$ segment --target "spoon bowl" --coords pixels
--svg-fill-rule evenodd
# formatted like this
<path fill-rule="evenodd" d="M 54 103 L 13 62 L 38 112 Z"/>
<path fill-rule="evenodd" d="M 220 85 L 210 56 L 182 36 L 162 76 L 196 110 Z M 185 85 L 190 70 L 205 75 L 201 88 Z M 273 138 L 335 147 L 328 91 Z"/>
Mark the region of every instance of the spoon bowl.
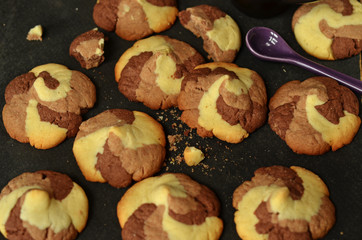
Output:
<path fill-rule="evenodd" d="M 255 56 L 263 60 L 281 62 L 292 64 L 296 65 L 312 72 L 318 75 L 326 76 L 334 79 L 358 93 L 362 95 L 362 81 L 312 61 L 302 56 L 295 52 L 277 32 L 269 28 L 263 27 L 255 27 L 250 29 L 246 35 L 246 44 L 251 53 Z"/>
<path fill-rule="evenodd" d="M 250 51 L 256 56 L 262 59 L 272 61 L 286 62 L 291 56 L 293 56 L 294 52 L 280 35 L 271 29 L 264 27 L 257 27 L 252 29 L 247 33 L 246 38 L 246 44 Z"/>

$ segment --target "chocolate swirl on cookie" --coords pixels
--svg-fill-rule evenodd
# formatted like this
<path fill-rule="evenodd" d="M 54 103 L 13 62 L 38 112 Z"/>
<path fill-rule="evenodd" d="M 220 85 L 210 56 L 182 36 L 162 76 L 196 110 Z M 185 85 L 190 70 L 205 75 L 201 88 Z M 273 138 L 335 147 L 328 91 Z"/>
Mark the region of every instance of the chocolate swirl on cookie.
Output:
<path fill-rule="evenodd" d="M 361 121 L 359 117 L 359 106 L 358 99 L 351 90 L 338 84 L 335 80 L 325 77 L 313 77 L 301 82 L 296 80 L 288 82 L 278 89 L 274 96 L 270 99 L 269 108 L 270 109 L 268 122 L 272 130 L 280 136 L 294 152 L 302 154 L 315 155 L 323 154 L 331 149 L 334 151 L 350 143 L 358 131 Z"/>
<path fill-rule="evenodd" d="M 333 204 L 329 198 L 329 193 L 327 187 L 319 177 L 313 173 L 303 168 L 294 166 L 289 168 L 281 166 L 272 166 L 255 170 L 255 175 L 250 181 L 246 181 L 235 190 L 233 196 L 233 205 L 236 210 L 235 216 L 235 220 L 237 231 L 240 237 L 245 240 L 266 239 L 280 239 L 284 240 L 297 239 L 318 239 L 325 236 L 335 223 L 335 209 Z"/>
<path fill-rule="evenodd" d="M 144 103 L 148 107 L 152 109 L 166 109 L 177 105 L 177 98 L 180 92 L 182 79 L 197 65 L 204 63 L 203 57 L 193 48 L 188 44 L 184 42 L 164 36 L 158 36 L 160 35 L 137 41 L 132 47 L 122 54 L 115 67 L 115 78 L 118 83 L 118 88 L 120 92 L 130 100 Z"/>
<path fill-rule="evenodd" d="M 222 220 L 218 217 L 220 209 L 220 205 L 219 201 L 213 192 L 207 187 L 196 182 L 184 174 L 165 174 L 158 177 L 154 177 L 146 179 L 136 184 L 126 192 L 118 204 L 117 209 L 117 213 L 122 230 L 122 239 L 131 239 L 135 236 L 139 239 L 206 239 L 219 239 L 223 228 Z"/>
<path fill-rule="evenodd" d="M 58 239 L 71 240 L 76 238 L 78 234 L 83 230 L 86 224 L 88 216 L 88 200 L 82 188 L 71 180 L 67 175 L 51 171 L 38 171 L 33 173 L 24 173 L 10 181 L 3 189 L 0 194 L 0 229 L 3 235 L 9 239 L 37 239 L 41 240 L 54 239 Z"/>
<path fill-rule="evenodd" d="M 120 109 L 112 109 L 101 113 L 94 117 L 89 119 L 81 124 L 79 133 L 78 133 L 73 146 L 73 152 L 77 162 L 83 174 L 88 181 L 99 182 L 108 182 L 111 186 L 119 188 L 129 186 L 133 181 L 139 181 L 154 174 L 159 171 L 165 158 L 165 138 L 162 126 L 155 120 L 145 113 Z"/>
<path fill-rule="evenodd" d="M 182 83 L 181 92 L 178 99 L 178 108 L 183 111 L 180 119 L 192 128 L 197 128 L 198 135 L 205 137 L 210 137 L 215 136 L 220 139 L 228 142 L 235 143 L 240 142 L 259 127 L 263 125 L 266 119 L 267 108 L 266 103 L 267 99 L 265 86 L 263 80 L 256 72 L 245 68 L 241 68 L 232 63 L 210 63 L 197 66 L 194 71 L 185 77 Z"/>
<path fill-rule="evenodd" d="M 362 4 L 356 0 L 323 0 L 304 4 L 295 11 L 292 22 L 292 26 L 296 39 L 303 49 L 310 54 L 318 58 L 328 60 L 333 60 L 347 58 L 359 54 L 362 50 Z"/>
<path fill-rule="evenodd" d="M 43 149 L 51 148 L 59 144 L 66 138 L 75 136 L 82 121 L 81 114 L 85 112 L 94 105 L 96 99 L 95 87 L 88 77 L 82 73 L 77 71 L 73 71 L 62 65 L 56 64 L 47 64 L 36 67 L 28 73 L 18 76 L 9 83 L 5 91 L 5 97 L 6 103 L 3 109 L 3 119 L 5 127 L 11 137 L 21 142 L 29 143 L 36 148 Z"/>

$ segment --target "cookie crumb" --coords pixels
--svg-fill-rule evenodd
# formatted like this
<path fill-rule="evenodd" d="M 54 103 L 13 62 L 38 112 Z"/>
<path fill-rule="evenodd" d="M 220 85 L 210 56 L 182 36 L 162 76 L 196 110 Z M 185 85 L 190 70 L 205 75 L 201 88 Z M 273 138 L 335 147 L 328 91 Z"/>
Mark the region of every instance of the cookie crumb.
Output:
<path fill-rule="evenodd" d="M 35 26 L 29 30 L 28 35 L 27 33 L 27 37 L 26 39 L 30 41 L 42 41 L 42 39 L 43 29 L 41 25 L 37 25 Z"/>
<path fill-rule="evenodd" d="M 182 134 L 176 134 L 174 135 L 169 135 L 167 136 L 170 146 L 169 150 L 172 151 L 176 151 L 177 149 L 176 144 L 180 142 L 182 138 L 181 135 Z"/>
<path fill-rule="evenodd" d="M 175 159 L 177 163 L 181 163 L 182 159 L 183 159 L 181 155 L 177 155 Z"/>
<path fill-rule="evenodd" d="M 198 164 L 205 158 L 204 154 L 200 149 L 193 147 L 186 147 L 184 151 L 184 157 L 185 161 L 188 166 L 194 166 Z"/>

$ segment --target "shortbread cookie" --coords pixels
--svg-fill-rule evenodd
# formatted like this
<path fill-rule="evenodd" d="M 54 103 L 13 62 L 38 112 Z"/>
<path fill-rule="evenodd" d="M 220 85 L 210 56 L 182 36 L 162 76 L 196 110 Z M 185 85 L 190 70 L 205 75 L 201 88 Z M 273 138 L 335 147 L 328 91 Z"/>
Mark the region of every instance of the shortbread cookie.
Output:
<path fill-rule="evenodd" d="M 141 39 L 154 33 L 158 33 L 168 29 L 173 25 L 176 19 L 178 12 L 176 0 L 99 0 L 95 5 L 93 11 L 93 18 L 97 26 L 98 26 L 108 31 L 115 31 L 118 36 L 126 40 L 131 41 Z"/>
<path fill-rule="evenodd" d="M 9 135 L 13 138 L 21 142 L 25 143 L 29 142 L 34 148 L 45 149 L 52 148 L 60 143 L 68 137 L 74 137 L 82 120 L 81 114 L 94 105 L 96 98 L 96 92 L 95 87 L 88 77 L 79 71 L 70 70 L 65 66 L 58 64 L 47 64 L 36 67 L 29 72 L 21 75 L 12 80 L 5 89 L 5 104 L 2 114 L 5 127 Z"/>
<path fill-rule="evenodd" d="M 178 173 L 170 173 L 155 177 L 148 178 L 135 184 L 124 194 L 117 207 L 117 213 L 120 224 L 122 228 L 122 239 L 126 240 L 135 239 L 134 236 L 141 240 L 171 239 L 176 240 L 192 239 L 203 240 L 214 240 L 219 239 L 223 229 L 223 221 L 218 217 L 220 209 L 220 204 L 215 194 L 207 187 L 196 182 L 186 175 Z"/>
<path fill-rule="evenodd" d="M 197 66 L 191 73 L 184 78 L 180 94 L 178 100 L 178 108 L 183 111 L 180 119 L 192 128 L 197 128 L 197 133 L 202 137 L 210 137 L 215 136 L 220 139 L 232 143 L 236 143 L 240 142 L 252 132 L 264 124 L 267 112 L 267 98 L 265 86 L 263 80 L 256 72 L 249 69 L 239 67 L 235 64 L 229 63 L 214 62 Z"/>
<path fill-rule="evenodd" d="M 69 54 L 73 57 L 80 63 L 83 68 L 88 69 L 94 68 L 99 66 L 104 60 L 104 34 L 96 29 L 93 29 L 82 34 L 76 37 L 72 42 L 69 49 Z"/>
<path fill-rule="evenodd" d="M 214 61 L 225 62 L 233 62 L 241 46 L 241 36 L 239 28 L 236 22 L 227 14 L 216 7 L 208 5 L 200 5 L 198 6 L 192 7 L 182 11 L 179 14 L 180 23 L 198 37 L 203 38 L 203 47 L 204 49 Z"/>
<path fill-rule="evenodd" d="M 362 4 L 356 0 L 321 0 L 315 2 L 303 4 L 302 6 L 298 8 L 293 17 L 292 26 L 296 39 L 303 49 L 310 54 L 318 58 L 326 60 L 331 60 L 347 58 L 360 53 L 362 49 Z"/>
<path fill-rule="evenodd" d="M 300 239 L 319 239 L 325 236 L 335 223 L 335 208 L 329 197 L 329 192 L 327 187 L 321 179 L 315 174 L 310 171 L 300 167 L 293 166 L 289 168 L 281 166 L 272 166 L 270 167 L 260 168 L 255 171 L 255 175 L 250 181 L 246 181 L 239 186 L 234 192 L 233 197 L 233 206 L 236 210 L 234 219 L 238 235 L 244 240 L 254 240 L 277 239 L 281 240 Z"/>
<path fill-rule="evenodd" d="M 107 182 L 112 186 L 118 188 L 127 186 L 131 184 L 132 180 L 139 181 L 154 174 L 160 170 L 165 158 L 165 137 L 162 126 L 155 120 L 145 113 L 120 109 L 112 109 L 99 114 L 82 123 L 73 146 L 73 152 L 79 167 L 86 179 L 93 182 Z"/>
<path fill-rule="evenodd" d="M 138 41 L 121 56 L 115 67 L 115 78 L 118 83 L 119 91 L 130 100 L 144 103 L 148 107 L 152 109 L 165 109 L 177 105 L 177 98 L 181 88 L 181 82 L 185 75 L 196 66 L 204 62 L 203 58 L 196 50 L 186 43 L 181 41 L 164 36 L 154 36 Z"/>
<path fill-rule="evenodd" d="M 361 121 L 359 117 L 359 106 L 358 99 L 351 90 L 338 84 L 335 80 L 325 77 L 312 77 L 302 82 L 295 80 L 284 84 L 274 95 L 270 100 L 269 105 L 269 124 L 272 130 L 280 136 L 294 152 L 302 154 L 315 155 L 323 154 L 331 149 L 335 151 L 345 145 L 350 143 L 358 131 Z"/>
<path fill-rule="evenodd" d="M 13 179 L 4 187 L 0 194 L 0 232 L 8 239 L 24 239 L 47 240 L 59 239 L 68 240 L 75 239 L 79 233 L 83 230 L 87 222 L 88 214 L 88 200 L 86 195 L 82 188 L 71 179 L 67 175 L 51 171 L 37 171 L 24 173 Z"/>

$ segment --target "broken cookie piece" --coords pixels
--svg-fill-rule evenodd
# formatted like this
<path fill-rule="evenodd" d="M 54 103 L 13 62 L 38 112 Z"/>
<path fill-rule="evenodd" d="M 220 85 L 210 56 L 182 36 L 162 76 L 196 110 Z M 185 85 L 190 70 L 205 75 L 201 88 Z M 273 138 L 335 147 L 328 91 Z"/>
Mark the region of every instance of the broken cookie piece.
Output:
<path fill-rule="evenodd" d="M 135 239 L 135 235 L 139 239 L 156 240 L 163 239 L 186 239 L 209 240 L 218 240 L 223 230 L 223 221 L 218 217 L 220 212 L 220 202 L 214 193 L 207 187 L 193 180 L 185 174 L 177 173 L 168 173 L 160 176 L 148 178 L 132 186 L 123 196 L 117 206 L 117 214 L 122 230 L 122 239 L 127 240 Z"/>
<path fill-rule="evenodd" d="M 94 29 L 80 35 L 73 40 L 70 46 L 69 51 L 70 56 L 74 57 L 81 65 L 83 68 L 88 69 L 92 68 L 97 67 L 104 61 L 104 34 L 96 29 Z"/>
<path fill-rule="evenodd" d="M 293 166 L 289 168 L 282 166 L 273 166 L 256 169 L 254 178 L 249 181 L 245 181 L 234 191 L 232 204 L 236 210 L 234 218 L 238 235 L 244 240 L 270 240 L 274 239 L 285 240 L 297 239 L 310 240 L 323 238 L 333 226 L 335 222 L 335 208 L 329 197 L 329 192 L 327 187 L 323 181 L 314 173 L 301 167 Z"/>
<path fill-rule="evenodd" d="M 188 166 L 194 166 L 200 163 L 204 158 L 205 157 L 203 153 L 200 149 L 193 147 L 188 147 L 188 145 L 185 149 L 183 154 L 184 156 L 185 161 Z"/>
<path fill-rule="evenodd" d="M 37 25 L 35 26 L 29 30 L 28 35 L 27 33 L 27 37 L 26 39 L 30 41 L 42 41 L 42 39 L 43 29 L 41 25 Z"/>
<path fill-rule="evenodd" d="M 217 7 L 216 7 L 205 4 L 185 9 L 179 13 L 179 18 L 182 25 L 198 37 L 203 38 L 203 48 L 215 62 L 233 62 L 241 46 L 241 36 L 239 28 L 236 22 L 228 15 Z"/>
<path fill-rule="evenodd" d="M 174 24 L 178 12 L 176 0 L 102 0 L 98 0 L 95 5 L 93 11 L 93 19 L 97 26 L 107 31 L 114 31 L 120 37 L 126 40 L 131 41 L 138 40 L 154 33 L 158 33 L 167 30 Z"/>

